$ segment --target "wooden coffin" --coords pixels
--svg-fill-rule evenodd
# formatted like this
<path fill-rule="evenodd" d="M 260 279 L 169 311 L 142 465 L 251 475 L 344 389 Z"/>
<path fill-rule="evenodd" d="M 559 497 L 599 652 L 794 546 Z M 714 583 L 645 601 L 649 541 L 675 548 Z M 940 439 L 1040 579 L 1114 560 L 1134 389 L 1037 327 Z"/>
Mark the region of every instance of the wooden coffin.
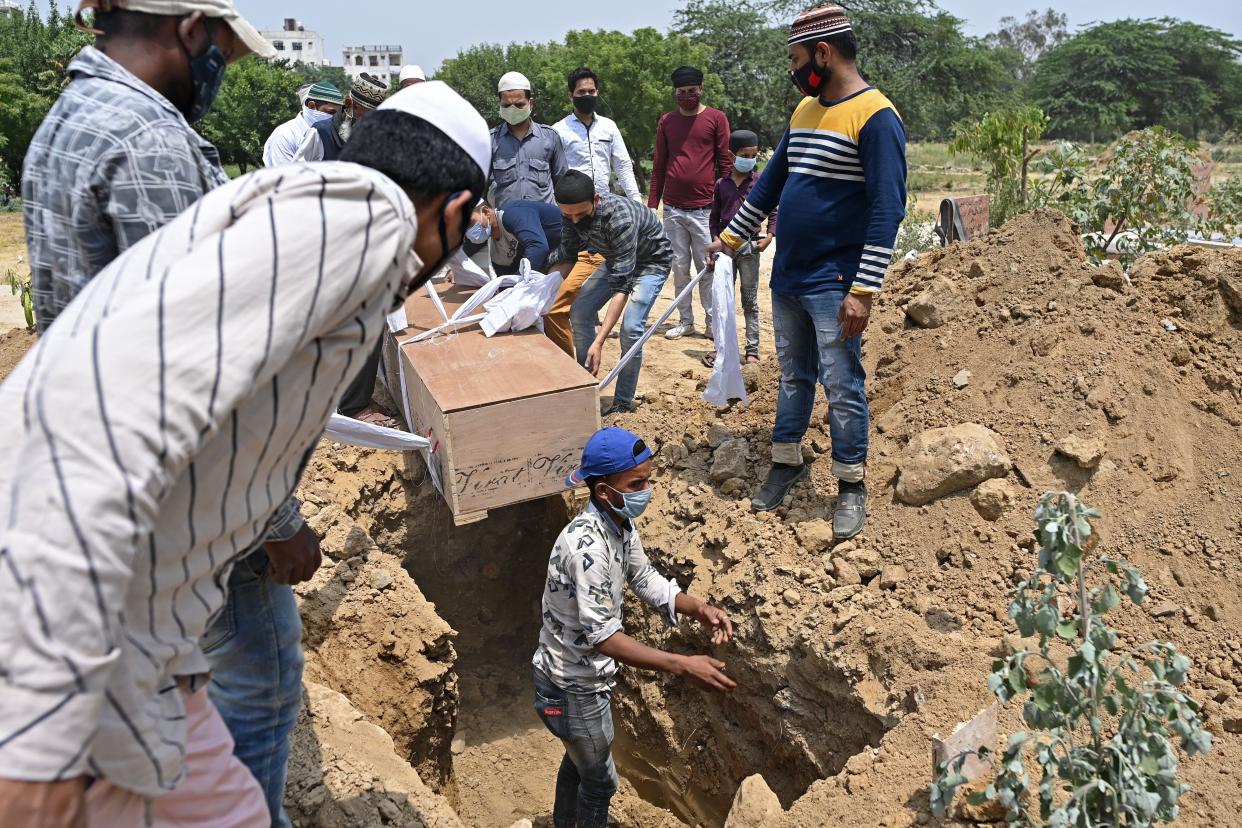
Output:
<path fill-rule="evenodd" d="M 476 323 L 455 333 L 399 347 L 410 430 L 431 440 L 428 469 L 459 524 L 485 518 L 487 510 L 562 492 L 565 476 L 579 464 L 586 441 L 600 425 L 597 380 L 536 329 L 486 337 Z M 396 335 L 389 348 L 439 324 L 444 320 L 424 289 L 407 299 L 405 311 L 410 326 Z M 438 283 L 438 294 L 449 314 L 466 301 L 472 291 Z"/>

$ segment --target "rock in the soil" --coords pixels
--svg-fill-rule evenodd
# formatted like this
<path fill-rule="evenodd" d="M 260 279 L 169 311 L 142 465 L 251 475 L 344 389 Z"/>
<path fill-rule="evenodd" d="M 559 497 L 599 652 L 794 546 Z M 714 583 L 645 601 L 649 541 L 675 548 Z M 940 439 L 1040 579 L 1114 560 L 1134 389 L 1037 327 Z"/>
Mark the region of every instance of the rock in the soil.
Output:
<path fill-rule="evenodd" d="M 1156 618 L 1161 618 L 1173 616 L 1178 614 L 1182 611 L 1179 606 L 1169 601 L 1164 601 L 1152 607 L 1150 611 L 1151 615 Z"/>
<path fill-rule="evenodd" d="M 1236 274 L 1222 274 L 1219 278 L 1219 285 L 1222 296 L 1226 304 L 1234 314 L 1242 315 L 1242 275 Z"/>
<path fill-rule="evenodd" d="M 790 607 L 797 607 L 802 601 L 800 593 L 793 589 L 788 589 L 783 592 L 782 597 L 785 603 Z"/>
<path fill-rule="evenodd" d="M 467 745 L 466 739 L 463 733 L 458 732 L 453 737 L 451 741 L 451 750 L 452 754 L 457 755 L 464 753 Z"/>
<path fill-rule="evenodd" d="M 1109 260 L 1097 267 L 1091 277 L 1093 283 L 1100 287 L 1120 293 L 1124 293 L 1128 285 L 1128 280 L 1120 263 L 1114 260 Z"/>
<path fill-rule="evenodd" d="M 972 375 L 970 371 L 966 369 L 962 369 L 952 379 L 953 384 L 958 390 L 963 389 L 969 385 Z"/>
<path fill-rule="evenodd" d="M 902 583 L 906 580 L 908 576 L 906 570 L 901 565 L 890 565 L 883 568 L 880 574 L 880 585 L 882 589 L 890 590 L 894 590 Z"/>
<path fill-rule="evenodd" d="M 513 823 L 509 828 L 533 828 L 533 823 L 528 819 L 522 819 Z"/>
<path fill-rule="evenodd" d="M 828 521 L 821 519 L 816 519 L 795 524 L 795 533 L 801 546 L 810 552 L 817 553 L 832 546 L 834 538 L 832 524 Z"/>
<path fill-rule="evenodd" d="M 846 586 L 859 584 L 863 581 L 859 572 L 854 566 L 844 559 L 840 558 L 834 558 L 832 562 L 833 574 L 839 586 Z"/>
<path fill-rule="evenodd" d="M 707 441 L 710 448 L 714 449 L 718 447 L 727 440 L 731 439 L 733 435 L 731 431 L 721 423 L 713 423 L 709 428 L 707 432 Z"/>
<path fill-rule="evenodd" d="M 952 281 L 943 276 L 939 276 L 906 307 L 906 314 L 919 326 L 925 328 L 939 327 L 952 319 L 958 314 L 961 303 L 961 297 Z"/>
<path fill-rule="evenodd" d="M 713 481 L 719 483 L 732 478 L 745 478 L 749 467 L 747 458 L 748 444 L 746 440 L 737 438 L 731 438 L 723 441 L 714 451 L 710 475 Z"/>
<path fill-rule="evenodd" d="M 862 579 L 869 579 L 881 573 L 881 559 L 879 553 L 872 549 L 852 549 L 845 553 L 845 560 L 855 568 Z"/>
<path fill-rule="evenodd" d="M 387 589 L 393 582 L 393 577 L 381 569 L 374 569 L 368 575 L 368 582 L 374 589 L 381 590 Z"/>
<path fill-rule="evenodd" d="M 973 490 L 970 496 L 971 504 L 984 519 L 990 521 L 996 521 L 1005 513 L 1012 503 L 1014 498 L 1014 489 L 1007 479 L 1001 478 L 995 478 L 983 482 Z"/>
<path fill-rule="evenodd" d="M 734 798 L 733 803 L 725 823 L 725 828 L 766 828 L 781 818 L 784 812 L 777 796 L 766 783 L 761 775 L 755 774 L 743 780 Z"/>
<path fill-rule="evenodd" d="M 961 425 L 926 430 L 913 438 L 906 447 L 898 463 L 900 473 L 896 490 L 897 499 L 911 505 L 923 505 L 951 493 L 976 486 L 986 480 L 1004 476 L 1011 463 L 1001 444 L 999 436 L 989 429 L 976 423 L 966 423 Z"/>
<path fill-rule="evenodd" d="M 1083 437 L 1072 433 L 1063 437 L 1057 442 L 1055 449 L 1058 453 L 1074 461 L 1081 469 L 1089 469 L 1097 467 L 1107 451 L 1103 441 L 1097 437 Z"/>

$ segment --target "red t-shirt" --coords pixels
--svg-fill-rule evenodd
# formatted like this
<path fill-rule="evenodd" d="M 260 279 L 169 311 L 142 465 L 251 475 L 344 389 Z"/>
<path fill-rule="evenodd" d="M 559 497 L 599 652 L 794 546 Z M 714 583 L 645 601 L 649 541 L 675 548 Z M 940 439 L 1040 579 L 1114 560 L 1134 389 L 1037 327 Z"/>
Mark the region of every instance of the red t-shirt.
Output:
<path fill-rule="evenodd" d="M 733 172 L 729 148 L 730 126 L 726 115 L 719 110 L 707 106 L 700 114 L 688 117 L 675 110 L 662 116 L 658 124 L 648 205 L 654 209 L 663 198 L 666 205 L 682 209 L 701 209 L 712 205 L 716 180 Z"/>

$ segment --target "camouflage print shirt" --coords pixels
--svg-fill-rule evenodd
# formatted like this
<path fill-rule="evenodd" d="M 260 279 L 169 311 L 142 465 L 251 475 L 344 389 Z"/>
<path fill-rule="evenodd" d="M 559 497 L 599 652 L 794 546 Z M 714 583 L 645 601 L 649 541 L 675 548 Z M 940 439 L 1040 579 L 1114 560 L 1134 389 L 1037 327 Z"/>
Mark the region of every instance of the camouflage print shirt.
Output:
<path fill-rule="evenodd" d="M 614 660 L 598 652 L 595 647 L 622 629 L 623 588 L 627 582 L 643 601 L 661 611 L 669 624 L 676 625 L 675 598 L 681 590 L 676 581 L 662 577 L 651 564 L 631 523 L 623 532 L 592 502 L 560 533 L 550 557 L 542 603 L 543 625 L 533 663 L 562 688 L 579 692 L 597 692 L 611 690 L 618 667 Z"/>

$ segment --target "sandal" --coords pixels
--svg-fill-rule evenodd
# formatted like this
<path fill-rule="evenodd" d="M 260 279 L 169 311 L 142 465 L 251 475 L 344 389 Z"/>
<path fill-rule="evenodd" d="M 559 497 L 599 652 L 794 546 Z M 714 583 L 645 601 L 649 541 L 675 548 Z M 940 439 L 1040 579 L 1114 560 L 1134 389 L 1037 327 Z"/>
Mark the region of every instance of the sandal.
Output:
<path fill-rule="evenodd" d="M 710 352 L 703 357 L 701 361 L 706 367 L 714 369 L 716 358 L 716 352 Z"/>
<path fill-rule="evenodd" d="M 354 416 L 353 419 L 372 425 L 388 428 L 397 428 L 398 424 L 394 418 L 387 415 L 377 408 L 371 407 Z"/>
<path fill-rule="evenodd" d="M 761 360 L 758 353 L 753 352 L 749 352 L 745 355 L 744 364 L 760 364 Z"/>

